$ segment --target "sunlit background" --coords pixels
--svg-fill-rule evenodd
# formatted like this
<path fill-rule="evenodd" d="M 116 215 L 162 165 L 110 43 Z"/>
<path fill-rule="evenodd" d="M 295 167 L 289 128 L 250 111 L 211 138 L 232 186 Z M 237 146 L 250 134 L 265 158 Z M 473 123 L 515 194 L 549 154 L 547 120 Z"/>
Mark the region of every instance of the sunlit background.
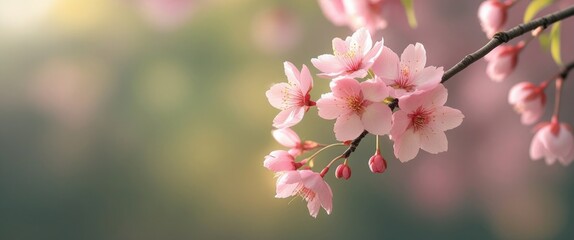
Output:
<path fill-rule="evenodd" d="M 351 29 L 333 26 L 322 14 L 317 1 L 299 0 L 0 0 L 0 239 L 411 239 L 574 239 L 574 168 L 531 161 L 527 153 L 532 136 L 531 127 L 523 126 L 507 101 L 507 92 L 514 83 L 525 80 L 539 82 L 555 74 L 557 69 L 549 54 L 534 41 L 520 57 L 518 69 L 504 83 L 493 83 L 485 74 L 485 61 L 479 61 L 446 83 L 449 93 L 448 105 L 462 110 L 466 117 L 461 127 L 447 132 L 450 151 L 436 155 L 420 153 L 415 160 L 403 165 L 393 157 L 390 140 L 383 140 L 383 154 L 389 163 L 389 170 L 381 175 L 371 174 L 366 161 L 374 153 L 374 138 L 367 137 L 350 159 L 353 175 L 349 181 L 338 180 L 330 173 L 326 178 L 334 192 L 334 209 L 330 217 L 322 210 L 317 219 L 310 217 L 302 199 L 275 199 L 274 176 L 262 166 L 263 157 L 280 146 L 271 136 L 271 122 L 277 111 L 269 105 L 263 93 L 274 83 L 284 81 L 283 61 L 309 65 L 313 75 L 319 72 L 309 63 L 311 58 L 331 51 L 331 39 L 351 34 Z M 487 41 L 475 15 L 480 1 L 435 0 L 414 2 L 419 26 L 411 30 L 400 5 L 393 5 L 385 12 L 389 25 L 375 37 L 384 37 L 386 45 L 400 53 L 409 43 L 421 42 L 426 46 L 429 65 L 451 67 L 465 55 L 477 49 Z M 312 108 L 303 122 L 294 128 L 302 138 L 327 143 L 335 142 L 332 131 L 333 121 L 320 120 Z M 574 18 L 563 23 L 563 60 L 574 60 Z M 573 124 L 574 84 L 569 84 L 572 77 L 566 81 L 562 120 Z M 508 27 L 519 23 L 527 1 L 522 1 L 510 11 Z M 313 99 L 328 91 L 328 81 L 315 76 Z M 335 149 L 318 158 L 315 163 L 320 167 L 344 149 Z M 549 88 L 549 105 L 553 102 L 553 89 Z"/>

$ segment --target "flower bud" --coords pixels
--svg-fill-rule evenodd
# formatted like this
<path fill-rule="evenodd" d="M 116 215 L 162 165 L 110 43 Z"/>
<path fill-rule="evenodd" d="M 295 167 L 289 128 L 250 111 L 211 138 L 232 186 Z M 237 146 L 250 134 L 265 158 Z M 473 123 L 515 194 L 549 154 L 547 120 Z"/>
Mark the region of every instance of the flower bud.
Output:
<path fill-rule="evenodd" d="M 374 173 L 383 173 L 387 168 L 387 164 L 385 159 L 381 155 L 379 150 L 377 150 L 375 154 L 369 160 L 369 166 L 370 170 Z"/>
<path fill-rule="evenodd" d="M 486 0 L 479 6 L 478 15 L 482 29 L 486 34 L 488 38 L 492 38 L 496 32 L 500 31 L 505 22 L 506 22 L 508 5 L 497 0 Z"/>
<path fill-rule="evenodd" d="M 342 163 L 336 168 L 335 177 L 339 179 L 343 178 L 346 180 L 348 180 L 351 176 L 351 169 L 346 163 Z"/>

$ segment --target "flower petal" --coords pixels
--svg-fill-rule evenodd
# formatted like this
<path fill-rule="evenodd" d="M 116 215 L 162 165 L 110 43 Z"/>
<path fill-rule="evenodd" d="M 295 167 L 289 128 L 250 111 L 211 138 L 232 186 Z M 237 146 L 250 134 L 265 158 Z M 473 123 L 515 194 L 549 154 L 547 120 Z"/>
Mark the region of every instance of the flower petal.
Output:
<path fill-rule="evenodd" d="M 387 87 L 384 82 L 383 82 L 379 79 L 371 79 L 360 83 L 361 89 L 364 99 L 368 100 L 372 102 L 380 102 L 384 100 L 385 98 L 389 96 L 389 91 Z"/>
<path fill-rule="evenodd" d="M 426 90 L 431 89 L 437 86 L 441 81 L 441 79 L 444 73 L 444 71 L 442 67 L 437 68 L 435 67 L 427 67 L 417 74 L 413 81 L 416 86 L 417 90 Z"/>
<path fill-rule="evenodd" d="M 392 112 L 388 106 L 382 103 L 374 103 L 366 107 L 361 119 L 364 127 L 369 133 L 377 135 L 384 135 L 389 133 L 391 128 L 391 124 Z"/>
<path fill-rule="evenodd" d="M 441 106 L 434 109 L 433 116 L 429 126 L 434 131 L 441 132 L 452 129 L 458 127 L 462 123 L 464 116 L 461 111 L 456 109 L 444 106 Z"/>
<path fill-rule="evenodd" d="M 331 84 L 331 89 L 334 96 L 337 98 L 345 99 L 349 97 L 356 97 L 361 95 L 361 87 L 358 81 L 354 79 L 350 78 L 340 78 L 342 79 L 338 79 L 331 81 L 330 86 Z"/>
<path fill-rule="evenodd" d="M 294 126 L 302 120 L 306 111 L 306 107 L 293 107 L 282 111 L 274 118 L 273 122 L 273 126 L 276 128 L 285 128 Z"/>
<path fill-rule="evenodd" d="M 394 153 L 397 158 L 402 162 L 406 162 L 413 159 L 418 153 L 420 146 L 420 140 L 419 135 L 414 133 L 412 129 L 407 129 L 399 138 L 394 140 L 395 141 L 393 146 L 394 148 Z"/>
<path fill-rule="evenodd" d="M 290 85 L 288 83 L 282 82 L 283 83 L 278 83 L 273 85 L 267 92 L 266 90 L 266 95 L 270 104 L 275 108 L 282 110 L 284 110 L 285 106 L 286 106 L 285 101 L 286 95 L 289 90 Z"/>
<path fill-rule="evenodd" d="M 298 171 L 286 171 L 281 174 L 278 178 L 276 184 L 276 198 L 284 198 L 292 196 L 296 194 L 301 184 L 302 179 Z"/>
<path fill-rule="evenodd" d="M 309 70 L 306 65 L 303 64 L 302 66 L 302 70 L 301 70 L 299 79 L 301 94 L 302 92 L 304 96 L 305 95 L 308 93 L 309 93 L 313 86 L 313 80 Z"/>
<path fill-rule="evenodd" d="M 423 70 L 426 63 L 426 51 L 423 45 L 417 42 L 416 45 L 409 44 L 403 52 L 401 56 L 401 65 L 408 67 L 411 72 L 411 74 L 415 74 Z"/>
<path fill-rule="evenodd" d="M 348 115 L 343 115 L 338 118 L 337 119 L 334 126 L 334 130 L 337 141 L 342 141 L 353 140 L 361 134 L 364 129 L 362 122 L 359 116 L 355 114 L 346 114 Z"/>
<path fill-rule="evenodd" d="M 321 118 L 329 120 L 334 119 L 338 117 L 343 114 L 350 112 L 350 111 L 342 100 L 334 96 L 333 93 L 327 93 L 323 94 L 316 104 L 318 110 L 318 114 Z"/>
<path fill-rule="evenodd" d="M 448 142 L 445 133 L 441 131 L 437 132 L 433 132 L 427 131 L 429 132 L 419 134 L 420 136 L 420 143 L 421 149 L 422 149 L 430 153 L 436 154 L 437 153 L 447 151 L 448 147 Z"/>
<path fill-rule="evenodd" d="M 282 129 L 277 129 L 272 131 L 272 134 L 276 141 L 280 143 L 282 145 L 286 147 L 293 148 L 302 143 L 299 137 L 296 132 L 289 128 L 284 128 Z"/>
<path fill-rule="evenodd" d="M 408 116 L 407 112 L 403 110 L 400 110 L 392 114 L 392 126 L 390 132 L 391 138 L 394 139 L 398 139 L 407 129 L 410 124 L 411 120 Z"/>
<path fill-rule="evenodd" d="M 342 73 L 345 69 L 345 68 L 334 55 L 326 54 L 322 54 L 324 55 L 321 55 L 316 58 L 311 59 L 312 64 L 319 70 L 324 73 L 328 75 L 336 75 Z"/>
<path fill-rule="evenodd" d="M 384 81 L 388 84 L 392 84 L 399 74 L 399 64 L 400 62 L 397 54 L 387 47 L 383 47 L 381 53 L 375 62 L 372 67 L 373 72 Z"/>
<path fill-rule="evenodd" d="M 369 32 L 366 28 L 361 28 L 356 31 L 352 34 L 350 45 L 351 43 L 351 48 L 354 46 L 357 46 L 357 49 L 353 49 L 351 50 L 357 50 L 357 53 L 360 53 L 360 57 L 365 55 L 371 50 L 372 44 L 372 40 L 371 36 Z"/>

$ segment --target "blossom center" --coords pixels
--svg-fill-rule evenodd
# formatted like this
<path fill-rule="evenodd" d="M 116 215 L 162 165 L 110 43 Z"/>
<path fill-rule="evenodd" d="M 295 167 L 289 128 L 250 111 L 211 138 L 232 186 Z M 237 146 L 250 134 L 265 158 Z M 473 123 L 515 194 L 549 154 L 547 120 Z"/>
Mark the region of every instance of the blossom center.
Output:
<path fill-rule="evenodd" d="M 345 52 L 340 52 L 335 49 L 334 50 L 334 54 L 338 59 L 341 62 L 346 66 L 347 70 L 347 72 L 353 72 L 359 69 L 360 69 L 361 63 L 362 63 L 361 58 L 356 57 L 358 52 L 359 52 L 360 48 L 357 42 L 352 40 L 347 51 Z"/>
<path fill-rule="evenodd" d="M 431 120 L 431 111 L 424 109 L 421 107 L 418 108 L 413 112 L 409 114 L 408 113 L 408 117 L 411 119 L 410 126 L 408 127 L 412 127 L 414 131 L 417 131 L 425 128 Z"/>
<path fill-rule="evenodd" d="M 396 79 L 394 83 L 389 86 L 393 87 L 395 89 L 402 89 L 408 92 L 410 92 L 414 91 L 415 87 L 415 85 L 411 83 L 410 78 L 410 70 L 407 66 L 403 66 L 400 72 L 398 79 Z"/>
<path fill-rule="evenodd" d="M 311 201 L 316 197 L 316 193 L 312 190 L 304 186 L 301 186 L 298 191 L 297 194 L 307 201 Z"/>
<path fill-rule="evenodd" d="M 289 86 L 282 89 L 282 110 L 285 110 L 290 108 L 294 106 L 305 106 L 307 102 L 308 98 L 308 97 L 303 94 L 299 89 L 298 85 L 293 83 L 289 83 Z"/>
<path fill-rule="evenodd" d="M 364 109 L 363 106 L 364 101 L 363 100 L 361 97 L 355 96 L 351 96 L 346 99 L 347 101 L 347 107 L 351 110 L 357 113 L 362 113 Z"/>

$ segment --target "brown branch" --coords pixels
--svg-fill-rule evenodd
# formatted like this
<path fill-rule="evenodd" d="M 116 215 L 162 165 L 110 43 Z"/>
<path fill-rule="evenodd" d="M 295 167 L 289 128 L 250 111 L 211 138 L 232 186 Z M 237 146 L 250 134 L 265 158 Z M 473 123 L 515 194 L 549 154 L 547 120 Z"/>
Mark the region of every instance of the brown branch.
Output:
<path fill-rule="evenodd" d="M 546 27 L 556 22 L 572 16 L 574 15 L 574 4 L 566 9 L 549 14 L 545 16 L 517 26 L 507 31 L 499 32 L 485 45 L 473 53 L 466 56 L 454 66 L 445 72 L 440 83 L 444 83 L 456 74 L 472 64 L 473 63 L 484 56 L 498 46 L 539 27 Z"/>
<path fill-rule="evenodd" d="M 497 33 L 488 43 L 473 53 L 466 56 L 454 66 L 445 72 L 440 83 L 443 83 L 470 65 L 483 57 L 498 46 L 535 29 L 541 26 L 545 28 L 549 25 L 574 15 L 574 4 L 566 9 L 549 14 L 545 16 L 517 26 L 507 31 Z M 341 154 L 341 158 L 348 158 L 356 149 L 362 140 L 369 132 L 365 130 L 356 138 L 351 142 L 349 147 Z M 565 78 L 569 71 L 574 68 L 574 61 L 571 64 L 567 65 L 561 73 L 564 74 L 562 78 Z M 388 105 L 393 111 L 398 105 L 398 99 L 396 99 Z"/>

